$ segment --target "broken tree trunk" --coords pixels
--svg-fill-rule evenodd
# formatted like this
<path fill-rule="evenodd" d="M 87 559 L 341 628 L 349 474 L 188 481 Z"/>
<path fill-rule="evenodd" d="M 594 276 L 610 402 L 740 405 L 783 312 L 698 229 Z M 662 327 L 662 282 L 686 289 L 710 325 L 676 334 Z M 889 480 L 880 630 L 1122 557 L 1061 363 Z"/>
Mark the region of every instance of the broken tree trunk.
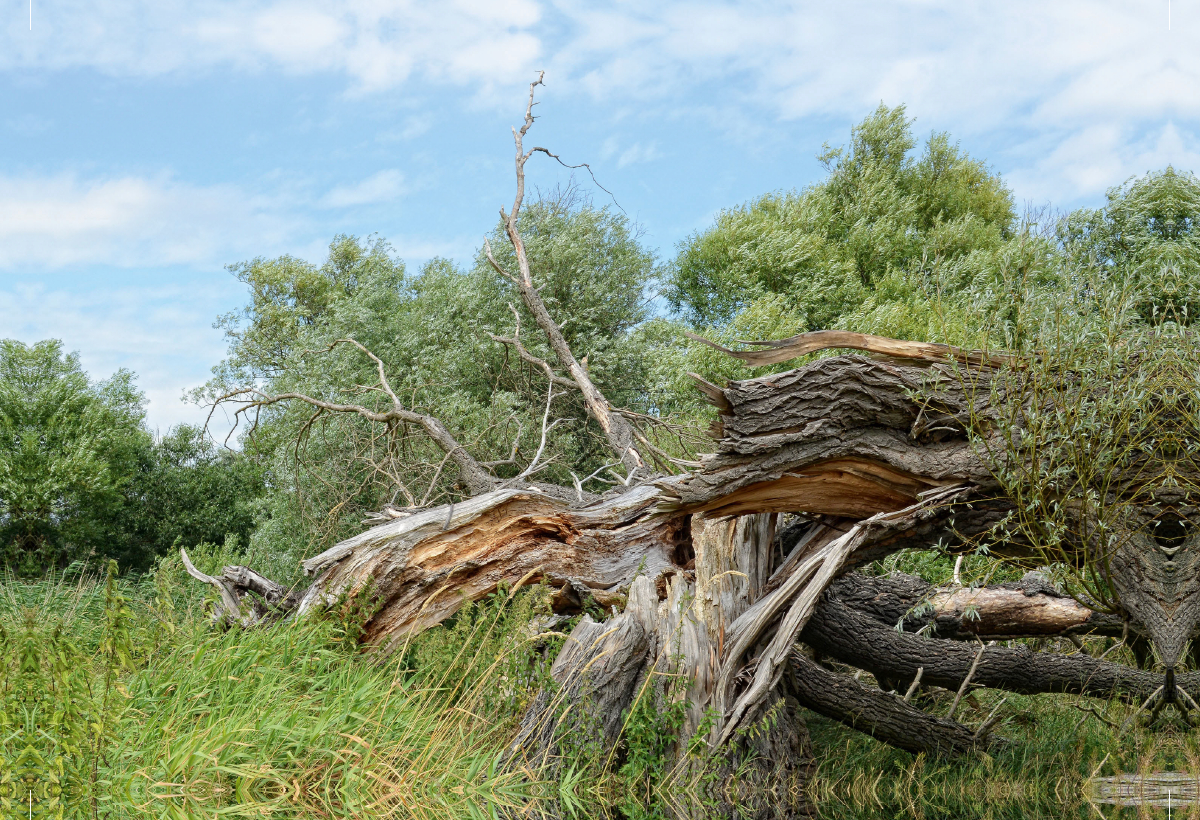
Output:
<path fill-rule="evenodd" d="M 975 665 L 976 647 L 896 631 L 897 622 L 950 640 L 1126 632 L 1124 617 L 1105 616 L 1048 588 L 1027 585 L 979 590 L 879 587 L 870 601 L 856 599 L 849 570 L 906 548 L 965 550 L 1012 512 L 967 426 L 989 413 L 994 369 L 1009 359 L 925 345 L 882 345 L 874 338 L 834 336 L 792 340 L 774 349 L 817 349 L 831 341 L 882 354 L 882 359 L 849 354 L 818 360 L 795 370 L 718 387 L 699 385 L 719 411 L 718 447 L 696 470 L 576 505 L 531 486 L 500 489 L 374 527 L 303 563 L 314 581 L 297 606 L 301 613 L 320 611 L 345 595 L 369 590 L 379 607 L 364 627 L 365 641 L 386 652 L 451 616 L 464 603 L 521 581 L 542 581 L 556 589 L 555 607 L 577 611 L 589 597 L 614 614 L 601 622 L 584 615 L 552 667 L 561 697 L 592 704 L 606 742 L 617 743 L 628 711 L 640 696 L 679 698 L 688 702 L 682 739 L 709 724 L 708 742 L 718 746 L 745 735 L 741 730 L 774 707 L 790 709 L 786 730 L 768 741 L 776 748 L 803 749 L 805 735 L 792 706 L 798 699 L 835 713 L 812 696 L 812 680 L 795 678 L 797 641 L 891 681 L 911 681 L 920 667 L 929 684 L 959 686 L 977 664 L 975 682 L 1020 691 L 1062 691 L 1136 698 L 1153 689 L 1153 676 L 1086 656 L 1039 656 L 1025 650 L 991 646 Z M 548 754 L 555 740 L 544 728 L 556 705 L 542 698 L 530 712 L 522 730 L 522 753 Z M 993 553 L 1018 559 L 1037 554 L 1028 544 L 1002 539 L 989 544 Z M 962 733 L 950 727 L 946 748 L 967 749 Z M 888 707 L 880 715 L 881 726 L 909 712 Z M 909 611 L 919 597 L 930 605 L 924 617 Z M 801 517 L 779 534 L 779 514 Z M 845 698 L 872 697 L 845 688 Z"/>
<path fill-rule="evenodd" d="M 676 673 L 689 679 L 687 731 L 698 726 L 709 708 L 718 716 L 710 740 L 723 743 L 773 703 L 792 647 L 826 585 L 845 569 L 911 546 L 958 545 L 1004 516 L 1004 506 L 980 497 L 989 477 L 972 455 L 960 417 L 969 402 L 962 390 L 932 412 L 919 398 L 920 387 L 931 379 L 947 379 L 934 368 L 844 356 L 822 360 L 788 374 L 734 383 L 722 391 L 724 435 L 702 470 L 638 486 L 586 506 L 572 506 L 533 487 L 502 489 L 376 526 L 303 563 L 314 581 L 298 604 L 300 614 L 319 611 L 345 596 L 370 590 L 379 606 L 363 630 L 365 641 L 388 651 L 453 614 L 464 603 L 521 580 L 544 581 L 559 591 L 558 604 L 578 607 L 589 595 L 607 609 L 626 600 L 639 576 L 648 579 L 659 604 L 675 601 L 654 625 L 659 656 L 625 664 L 645 680 L 648 668 L 663 668 L 666 647 L 680 639 L 683 650 L 670 652 Z M 772 545 L 778 512 L 806 514 L 814 523 L 799 544 L 776 560 Z M 574 642 L 589 644 L 587 618 Z M 556 676 L 570 676 L 572 663 L 556 664 Z M 609 652 L 641 652 L 636 641 L 627 650 L 609 646 Z"/>

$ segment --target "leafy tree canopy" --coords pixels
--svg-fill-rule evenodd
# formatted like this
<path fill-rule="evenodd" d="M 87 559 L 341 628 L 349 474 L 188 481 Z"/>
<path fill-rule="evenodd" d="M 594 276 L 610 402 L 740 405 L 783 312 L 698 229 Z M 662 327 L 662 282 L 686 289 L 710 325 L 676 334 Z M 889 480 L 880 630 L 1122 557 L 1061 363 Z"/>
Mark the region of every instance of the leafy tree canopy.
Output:
<path fill-rule="evenodd" d="M 220 544 L 231 535 L 244 544 L 254 529 L 256 512 L 266 489 L 260 459 L 216 445 L 198 426 L 178 425 L 156 440 L 153 447 L 145 453 L 131 486 L 120 518 L 128 553 L 125 564 L 143 568 L 156 556 L 164 554 L 178 543 L 188 547 L 201 543 Z"/>
<path fill-rule="evenodd" d="M 254 525 L 253 506 L 264 490 L 261 471 L 249 457 L 220 450 L 197 429 L 180 425 L 156 442 L 144 424 L 144 398 L 129 371 L 120 370 L 107 380 L 90 381 L 76 354 L 64 352 L 60 341 L 50 340 L 31 345 L 5 339 L 0 342 L 0 565 L 23 575 L 33 575 L 88 559 L 117 558 L 124 568 L 143 569 L 178 541 L 189 547 L 201 541 L 221 542 L 230 533 L 245 538 Z"/>
<path fill-rule="evenodd" d="M 1149 320 L 1156 307 L 1158 317 L 1168 316 L 1181 323 L 1190 324 L 1200 308 L 1195 286 L 1200 279 L 1200 182 L 1193 173 L 1184 173 L 1170 167 L 1131 180 L 1108 191 L 1106 206 L 1100 209 L 1079 209 L 1059 221 L 1057 234 L 1068 262 L 1076 267 L 1096 267 L 1107 271 L 1110 277 L 1142 291 L 1138 298 L 1140 312 Z"/>
<path fill-rule="evenodd" d="M 142 456 L 151 442 L 143 427 L 144 399 L 128 371 L 120 370 L 109 380 L 90 382 L 75 354 L 66 354 L 56 339 L 29 346 L 10 339 L 0 341 L 0 561 L 27 574 L 106 550 L 115 535 L 116 513 L 123 505 Z"/>
<path fill-rule="evenodd" d="M 928 270 L 932 265 L 998 246 L 1016 230 L 1011 192 L 983 163 L 968 156 L 945 134 L 932 134 L 919 156 L 904 107 L 881 107 L 852 130 L 849 146 L 825 149 L 819 157 L 828 178 L 799 192 L 773 193 L 719 214 L 715 226 L 684 241 L 668 278 L 666 294 L 673 307 L 694 326 L 725 326 L 759 300 L 777 295 L 787 301 L 795 332 L 837 327 L 894 272 Z"/>

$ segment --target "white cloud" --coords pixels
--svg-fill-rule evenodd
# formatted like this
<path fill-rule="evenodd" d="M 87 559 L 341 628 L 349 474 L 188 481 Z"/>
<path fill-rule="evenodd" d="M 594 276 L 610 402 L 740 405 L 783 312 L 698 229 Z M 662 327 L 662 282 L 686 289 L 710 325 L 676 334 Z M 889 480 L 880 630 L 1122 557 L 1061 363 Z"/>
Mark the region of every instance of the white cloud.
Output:
<path fill-rule="evenodd" d="M 297 219 L 282 206 L 282 199 L 255 196 L 233 185 L 196 186 L 163 177 L 82 178 L 70 173 L 47 177 L 29 176 L 0 176 L 0 269 L 28 266 L 55 268 L 73 264 L 94 264 L 124 266 L 224 263 L 245 254 L 265 254 L 284 247 L 297 228 Z"/>
<path fill-rule="evenodd" d="M 394 201 L 405 191 L 405 179 L 403 173 L 396 169 L 387 169 L 376 173 L 353 185 L 335 187 L 324 197 L 323 202 L 327 207 L 340 208 L 371 204 L 376 204 Z"/>
<path fill-rule="evenodd" d="M 656 106 L 668 113 L 701 113 L 731 140 L 751 148 L 764 136 L 778 138 L 789 121 L 858 119 L 880 102 L 908 104 L 921 132 L 935 125 L 990 149 L 986 155 L 1016 178 L 1038 181 L 1032 190 L 1051 192 L 1057 184 L 1078 195 L 1095 195 L 1150 157 L 1183 164 L 1190 155 L 1168 140 L 1150 152 L 1142 143 L 1173 121 L 1186 133 L 1200 117 L 1200 51 L 1192 47 L 1200 30 L 1200 9 L 1177 9 L 1168 33 L 1165 3 L 1106 0 L 1071 0 L 1050 4 L 1021 0 L 997 5 L 930 0 L 893 2 L 841 2 L 745 3 L 572 4 L 573 40 L 550 51 L 552 75 L 602 100 L 623 101 L 633 108 Z M 1076 149 L 1084 143 L 1103 148 L 1097 155 Z M 1061 169 L 1049 157 L 1069 163 Z"/>
<path fill-rule="evenodd" d="M 35 9 L 32 33 L 16 14 L 0 27 L 0 68 L 68 69 L 86 67 L 116 74 L 149 75 L 223 65 L 252 69 L 277 66 L 291 72 L 338 71 L 350 77 L 359 89 L 385 88 L 403 82 L 415 72 L 425 78 L 456 83 L 504 83 L 529 73 L 540 50 L 540 39 L 529 31 L 543 15 L 535 0 L 295 0 L 106 0 L 102 4 L 80 0 L 47 0 Z"/>
<path fill-rule="evenodd" d="M 15 14 L 0 31 L 0 70 L 90 68 L 112 73 L 144 75 L 231 66 L 234 70 L 341 74 L 356 93 L 396 87 L 436 94 L 447 84 L 463 88 L 475 99 L 511 108 L 515 94 L 537 68 L 546 68 L 556 95 L 579 95 L 634 108 L 701 114 L 738 140 L 753 140 L 761 125 L 814 117 L 857 118 L 877 102 L 905 103 L 927 123 L 938 123 L 963 136 L 1019 131 L 1054 134 L 1062 148 L 1108 126 L 1126 137 L 1139 133 L 1138 124 L 1200 121 L 1200 50 L 1192 47 L 1200 30 L 1200 9 L 1177 3 L 1170 32 L 1161 0 L 1064 0 L 1051 4 L 1030 0 L 985 4 L 946 0 L 847 0 L 838 3 L 671 0 L 651 4 L 621 0 L 600 4 L 578 0 L 162 0 L 45 0 L 36 13 L 32 34 Z M 1106 159 L 1075 179 L 1101 178 Z M 1011 166 L 1030 170 L 1038 159 L 1029 156 Z M 624 162 L 644 161 L 648 155 L 632 152 Z"/>
<path fill-rule="evenodd" d="M 634 164 L 651 162 L 661 158 L 662 154 L 658 149 L 657 142 L 652 141 L 645 143 L 638 141 L 629 143 L 619 140 L 615 137 L 608 137 L 601 147 L 601 157 L 606 160 L 615 159 L 617 168 L 623 168 Z"/>
<path fill-rule="evenodd" d="M 1185 132 L 1172 122 L 1139 135 L 1115 125 L 1098 124 L 1079 129 L 1069 134 L 1027 168 L 1020 168 L 1008 175 L 1009 182 L 1029 199 L 1037 203 L 1092 195 L 1123 183 L 1130 177 L 1163 168 L 1169 164 L 1188 170 L 1200 168 L 1200 151 L 1195 150 L 1198 135 L 1193 131 Z"/>

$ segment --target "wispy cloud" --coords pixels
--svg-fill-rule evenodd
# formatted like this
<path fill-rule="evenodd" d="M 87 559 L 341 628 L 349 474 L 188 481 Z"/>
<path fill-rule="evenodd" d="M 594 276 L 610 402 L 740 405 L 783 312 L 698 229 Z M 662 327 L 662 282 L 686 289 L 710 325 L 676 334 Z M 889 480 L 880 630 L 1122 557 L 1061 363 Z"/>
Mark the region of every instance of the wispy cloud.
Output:
<path fill-rule="evenodd" d="M 1165 5 L 1157 0 L 1065 0 L 1052 4 L 1023 0 L 1000 4 L 963 3 L 958 0 L 848 0 L 839 3 L 670 0 L 651 4 L 621 0 L 600 4 L 572 0 L 231 0 L 52 0 L 37 16 L 32 34 L 15 15 L 0 31 L 0 70 L 89 68 L 112 73 L 141 75 L 196 71 L 221 66 L 247 72 L 330 73 L 346 77 L 348 90 L 360 93 L 403 87 L 417 93 L 455 86 L 468 98 L 512 106 L 512 93 L 539 68 L 548 69 L 556 92 L 665 111 L 716 110 L 730 133 L 754 134 L 758 126 L 812 117 L 857 118 L 873 104 L 906 102 L 928 122 L 953 123 L 956 135 L 1025 131 L 1055 135 L 1050 153 L 1108 125 L 1131 139 L 1141 139 L 1138 123 L 1172 120 L 1187 125 L 1200 119 L 1200 50 L 1191 47 L 1200 31 L 1200 14 L 1179 8 L 1168 32 Z M 617 160 L 629 164 L 649 157 L 634 151 Z M 1076 179 L 1102 176 L 1101 164 Z M 1037 160 L 1025 157 L 1015 162 L 1029 170 Z M 1029 134 L 1017 134 L 1011 141 L 1022 145 Z"/>
<path fill-rule="evenodd" d="M 78 263 L 121 266 L 225 263 L 231 255 L 267 253 L 284 247 L 296 231 L 299 218 L 281 205 L 281 199 L 256 195 L 233 185 L 196 186 L 164 177 L 85 178 L 71 173 L 48 176 L 0 176 L 0 270 L 23 266 L 57 268 Z"/>
<path fill-rule="evenodd" d="M 324 205 L 334 208 L 341 208 L 390 202 L 398 199 L 405 190 L 405 178 L 403 173 L 396 169 L 386 169 L 370 176 L 355 184 L 346 186 L 337 186 L 328 193 L 322 201 Z"/>
<path fill-rule="evenodd" d="M 502 83 L 527 74 L 540 54 L 540 38 L 530 31 L 541 19 L 543 8 L 532 0 L 445 0 L 433 4 L 422 0 L 235 0 L 107 0 L 102 4 L 81 0 L 54 0 L 37 11 L 32 32 L 13 14 L 0 30 L 0 68 L 64 69 L 86 67 L 121 75 L 152 75 L 222 65 L 254 70 L 278 67 L 297 73 L 332 71 L 346 74 L 360 91 L 392 87 L 413 77 L 452 83 Z"/>
<path fill-rule="evenodd" d="M 1097 124 L 1076 130 L 1054 145 L 1026 168 L 1019 168 L 1008 175 L 1009 183 L 1029 199 L 1037 203 L 1057 201 L 1094 194 L 1124 183 L 1128 178 L 1173 164 L 1178 168 L 1189 170 L 1200 169 L 1200 152 L 1196 148 L 1200 135 L 1193 130 L 1184 130 L 1171 122 L 1163 126 L 1137 133 L 1119 125 Z"/>
<path fill-rule="evenodd" d="M 615 160 L 617 167 L 622 168 L 635 164 L 651 162 L 659 159 L 663 156 L 659 149 L 656 141 L 643 142 L 635 141 L 628 143 L 622 142 L 615 137 L 611 137 L 605 140 L 601 150 L 602 158 Z"/>

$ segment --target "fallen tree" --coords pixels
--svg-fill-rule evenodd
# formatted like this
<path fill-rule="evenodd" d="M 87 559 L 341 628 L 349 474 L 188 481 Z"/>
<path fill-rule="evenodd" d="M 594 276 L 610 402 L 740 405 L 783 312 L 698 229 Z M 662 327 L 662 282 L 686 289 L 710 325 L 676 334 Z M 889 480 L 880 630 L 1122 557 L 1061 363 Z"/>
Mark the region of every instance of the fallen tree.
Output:
<path fill-rule="evenodd" d="M 502 479 L 472 457 L 440 420 L 406 409 L 387 381 L 384 363 L 351 339 L 378 367 L 379 385 L 393 405 L 383 411 L 299 394 L 267 395 L 249 387 L 221 398 L 245 403 L 239 412 L 291 400 L 388 423 L 398 420 L 420 425 L 460 471 L 471 495 L 448 505 L 382 512 L 380 523 L 302 563 L 313 583 L 296 596 L 245 568 L 226 568 L 218 577 L 188 570 L 219 591 L 218 617 L 247 625 L 322 611 L 348 596 L 369 595 L 376 603 L 362 639 L 376 651 L 388 653 L 503 585 L 549 584 L 557 611 L 577 613 L 593 602 L 610 617 L 582 615 L 550 670 L 560 689 L 534 700 L 512 752 L 540 756 L 553 751 L 555 716 L 565 700 L 590 707 L 607 743 L 617 743 L 627 711 L 652 676 L 668 673 L 687 685 L 672 694 L 688 703 L 680 745 L 706 726 L 711 747 L 748 742 L 745 729 L 766 714 L 786 713 L 755 737 L 764 765 L 787 767 L 806 748 L 800 703 L 908 750 L 960 753 L 1002 744 L 989 729 L 926 715 L 898 692 L 921 683 L 962 691 L 974 684 L 1023 693 L 1058 692 L 1190 704 L 1200 692 L 1200 678 L 1173 671 L 1200 620 L 1200 598 L 1190 479 L 1197 473 L 1184 448 L 1164 449 L 1143 443 L 1192 418 L 1180 403 L 1158 402 L 1136 420 L 1154 427 L 1116 429 L 1103 446 L 1125 447 L 1115 460 L 1080 448 L 1061 457 L 1036 449 L 1038 424 L 1074 424 L 1066 413 L 1104 398 L 1103 387 L 1071 372 L 1056 373 L 1052 396 L 1031 374 L 1046 366 L 1037 359 L 828 330 L 759 345 L 760 351 L 724 351 L 756 366 L 839 348 L 858 352 L 811 360 L 797 369 L 718 386 L 696 377 L 697 386 L 717 410 L 714 451 L 676 475 L 650 471 L 682 464 L 663 453 L 597 388 L 565 342 L 533 285 L 517 227 L 527 160 L 540 149 L 524 150 L 537 85 L 516 138 L 518 195 L 505 223 L 520 269 L 507 273 L 549 340 L 558 362 L 534 358 L 515 335 L 496 339 L 545 372 L 550 386 L 579 391 L 625 473 L 619 486 L 599 497 L 533 480 L 538 455 L 514 478 Z M 1083 580 L 1067 595 L 1037 580 L 980 588 L 935 589 L 917 579 L 860 577 L 853 570 L 909 548 L 966 554 L 983 544 L 991 555 L 1035 567 L 1052 557 Z M 1065 655 L 979 642 L 1088 634 L 1150 641 L 1165 669 L 1165 677 L 1083 654 Z M 869 689 L 797 651 L 798 644 L 872 674 L 884 688 Z M 1133 371 L 1158 360 L 1126 356 Z M 1084 474 L 1094 460 L 1109 472 Z"/>
<path fill-rule="evenodd" d="M 647 671 L 669 662 L 692 681 L 688 730 L 696 729 L 707 706 L 722 715 L 710 739 L 720 744 L 773 701 L 797 640 L 886 680 L 909 680 L 923 667 L 927 683 L 958 687 L 974 657 L 974 648 L 895 632 L 900 621 L 915 633 L 923 624 L 909 611 L 924 601 L 933 636 L 958 639 L 1128 634 L 1129 615 L 1098 612 L 1044 585 L 938 590 L 910 580 L 881 587 L 851 574 L 829 587 L 848 570 L 906 548 L 964 549 L 1003 519 L 1009 506 L 969 442 L 964 422 L 969 391 L 948 376 L 950 364 L 897 362 L 894 350 L 887 360 L 839 355 L 790 372 L 709 390 L 722 414 L 724 435 L 701 469 L 632 486 L 590 503 L 571 503 L 531 486 L 500 489 L 378 525 L 303 563 L 314 582 L 295 605 L 302 614 L 369 587 L 380 606 L 363 633 L 366 641 L 386 651 L 452 615 L 465 600 L 477 600 L 503 584 L 540 581 L 557 588 L 556 607 L 577 611 L 585 599 L 626 611 L 601 624 L 584 615 L 553 672 L 563 682 L 590 668 L 592 693 L 607 715 L 619 715 Z M 1145 698 L 1157 676 L 1105 662 L 997 648 L 986 653 L 974 682 L 1015 691 L 1064 691 Z M 935 414 L 919 396 L 937 378 L 949 381 Z M 253 589 L 227 570 L 222 582 L 236 598 Z M 796 525 L 776 534 L 778 513 L 802 514 Z M 1029 546 L 1016 542 L 1002 545 L 1014 559 L 1030 554 Z M 600 656 L 613 671 L 598 673 Z"/>

